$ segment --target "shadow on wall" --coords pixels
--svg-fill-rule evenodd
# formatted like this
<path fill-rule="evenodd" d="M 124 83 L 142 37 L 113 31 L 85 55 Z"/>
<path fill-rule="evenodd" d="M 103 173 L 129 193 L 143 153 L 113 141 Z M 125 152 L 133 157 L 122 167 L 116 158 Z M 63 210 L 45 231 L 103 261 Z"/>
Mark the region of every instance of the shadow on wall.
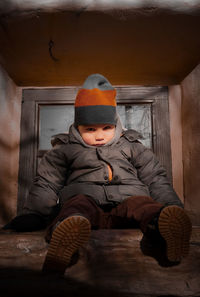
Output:
<path fill-rule="evenodd" d="M 21 88 L 18 88 L 8 75 L 6 71 L 0 66 L 0 128 L 1 126 L 0 133 L 0 208 L 0 224 L 4 224 L 13 217 L 15 216 L 16 212 L 17 188 L 18 167 L 19 159 L 19 145 L 20 125 L 21 103 Z"/>
<path fill-rule="evenodd" d="M 16 174 L 11 173 L 9 168 L 5 168 L 5 165 L 4 167 L 0 169 L 0 177 L 1 175 L 0 184 L 0 189 L 1 193 L 0 200 L 0 223 L 1 227 L 3 225 L 13 218 L 16 214 L 17 199 L 16 198 L 17 187 Z"/>
<path fill-rule="evenodd" d="M 12 146 L 4 140 L 0 139 L 0 149 L 1 153 L 0 158 L 1 163 L 0 168 L 0 189 L 1 193 L 0 200 L 0 207 L 1 211 L 0 216 L 0 224 L 3 224 L 7 222 L 13 217 L 15 216 L 16 212 L 16 203 L 17 181 L 18 169 L 17 165 L 13 160 L 13 153 L 15 157 L 17 153 L 18 155 L 18 151 L 19 147 L 17 142 Z"/>
<path fill-rule="evenodd" d="M 3 225 L 13 218 L 16 214 L 17 206 L 18 179 L 18 161 L 19 145 L 17 141 L 12 145 L 5 139 L 0 138 L 0 164 L 1 162 L 0 169 L 0 189 L 1 193 L 0 200 L 0 225 Z M 23 146 L 29 145 L 33 142 L 33 138 L 31 137 L 23 142 Z M 28 182 L 26 176 L 22 176 L 21 180 L 21 184 L 22 182 L 25 186 Z"/>
<path fill-rule="evenodd" d="M 16 216 L 17 210 L 18 183 L 18 178 L 19 146 L 19 140 L 17 139 L 11 143 L 11 139 L 6 136 L 10 133 L 5 134 L 5 136 L 2 132 L 2 138 L 0 134 L 0 190 L 1 194 L 0 199 L 0 225 L 4 225 L 14 217 Z M 33 136 L 29 137 L 22 141 L 21 146 L 25 147 L 34 145 L 35 140 Z M 30 182 L 26 175 L 20 175 L 20 182 L 25 188 Z M 7 129 L 3 130 L 6 131 Z"/>

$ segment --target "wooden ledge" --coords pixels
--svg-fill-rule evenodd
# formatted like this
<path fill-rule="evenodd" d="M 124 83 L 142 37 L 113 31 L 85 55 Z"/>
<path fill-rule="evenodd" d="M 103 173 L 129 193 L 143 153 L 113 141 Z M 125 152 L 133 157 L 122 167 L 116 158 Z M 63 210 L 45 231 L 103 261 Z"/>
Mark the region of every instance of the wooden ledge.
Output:
<path fill-rule="evenodd" d="M 107 1 L 101 0 L 86 0 L 82 1 L 58 0 L 28 0 L 9 0 L 0 2 L 0 12 L 6 14 L 15 12 L 15 14 L 20 12 L 23 17 L 25 13 L 33 13 L 34 11 L 39 12 L 48 12 L 67 11 L 65 10 L 74 11 L 105 11 L 121 9 L 126 11 L 129 10 L 146 8 L 150 12 L 156 10 L 156 8 L 172 10 L 172 11 L 185 13 L 190 13 L 194 11 L 194 9 L 198 10 L 199 6 L 199 0 L 186 0 L 182 1 L 178 0 L 169 1 L 169 0 L 156 1 L 150 0 L 146 2 L 138 0 L 125 0 L 121 1 L 111 0 Z"/>
<path fill-rule="evenodd" d="M 85 247 L 80 249 L 80 257 L 77 263 L 66 270 L 65 276 L 59 280 L 52 276 L 44 276 L 41 272 L 42 265 L 47 251 L 47 245 L 44 239 L 44 232 L 22 233 L 16 233 L 0 232 L 0 288 L 0 296 L 13 296 L 13 290 L 19 293 L 20 296 L 25 296 L 22 292 L 26 291 L 26 296 L 38 296 L 43 292 L 41 296 L 69 296 L 69 291 L 74 297 L 81 293 L 83 287 L 85 291 L 79 296 L 89 296 L 90 292 L 92 296 L 112 296 L 111 291 L 116 296 L 183 296 L 200 296 L 200 228 L 193 228 L 189 256 L 183 260 L 181 264 L 171 267 L 161 267 L 154 258 L 143 254 L 141 250 L 140 243 L 143 236 L 139 230 L 102 230 L 92 231 L 91 239 Z M 33 289 L 32 293 L 25 290 L 31 286 Z M 5 288 L 7 295 L 1 295 Z M 49 292 L 53 293 L 55 289 L 55 295 L 51 295 Z M 59 283 L 59 287 L 56 287 L 56 283 Z"/>

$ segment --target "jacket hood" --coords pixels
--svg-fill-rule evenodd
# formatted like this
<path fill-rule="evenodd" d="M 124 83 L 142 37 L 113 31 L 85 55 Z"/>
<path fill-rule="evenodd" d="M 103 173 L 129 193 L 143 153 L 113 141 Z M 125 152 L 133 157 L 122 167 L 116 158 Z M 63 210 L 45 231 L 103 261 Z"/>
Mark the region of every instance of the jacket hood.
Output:
<path fill-rule="evenodd" d="M 81 143 L 83 146 L 88 147 L 93 147 L 93 146 L 86 144 L 82 138 L 79 132 L 75 126 L 76 125 L 72 124 L 69 130 L 70 141 L 75 142 Z M 117 117 L 117 122 L 116 126 L 115 133 L 114 137 L 107 143 L 104 145 L 102 146 L 110 146 L 117 143 L 122 134 L 124 130 L 122 127 L 122 124 L 120 119 L 118 115 Z"/>
<path fill-rule="evenodd" d="M 54 135 L 51 138 L 51 143 L 53 147 L 69 143 L 69 142 L 74 143 L 80 143 L 85 147 L 94 147 L 89 145 L 88 145 L 84 142 L 75 125 L 74 124 L 70 126 L 69 133 L 62 133 Z M 115 134 L 114 138 L 106 144 L 103 146 L 109 146 L 115 144 L 119 141 L 120 137 L 123 136 L 130 142 L 131 142 L 135 141 L 139 139 L 143 139 L 143 136 L 138 132 L 132 129 L 126 130 L 128 129 L 123 128 L 120 118 L 118 116 Z"/>

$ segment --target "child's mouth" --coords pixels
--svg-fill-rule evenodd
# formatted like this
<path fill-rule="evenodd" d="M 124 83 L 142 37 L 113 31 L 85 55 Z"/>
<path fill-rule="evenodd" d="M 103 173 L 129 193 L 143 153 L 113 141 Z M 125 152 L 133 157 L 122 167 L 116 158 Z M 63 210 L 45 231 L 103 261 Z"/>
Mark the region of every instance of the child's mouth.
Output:
<path fill-rule="evenodd" d="M 92 146 L 101 146 L 105 144 L 106 143 L 101 143 L 103 144 L 95 144 Z"/>

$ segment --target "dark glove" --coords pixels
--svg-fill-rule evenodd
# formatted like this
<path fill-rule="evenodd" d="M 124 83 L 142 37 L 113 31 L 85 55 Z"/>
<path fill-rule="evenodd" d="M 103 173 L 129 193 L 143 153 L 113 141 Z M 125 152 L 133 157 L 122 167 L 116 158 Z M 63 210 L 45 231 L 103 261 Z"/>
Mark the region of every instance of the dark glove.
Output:
<path fill-rule="evenodd" d="M 24 232 L 35 231 L 40 230 L 46 228 L 46 221 L 42 216 L 35 214 L 26 214 L 18 216 L 17 216 L 10 222 L 3 227 L 4 230 L 12 229 L 18 232 Z"/>

